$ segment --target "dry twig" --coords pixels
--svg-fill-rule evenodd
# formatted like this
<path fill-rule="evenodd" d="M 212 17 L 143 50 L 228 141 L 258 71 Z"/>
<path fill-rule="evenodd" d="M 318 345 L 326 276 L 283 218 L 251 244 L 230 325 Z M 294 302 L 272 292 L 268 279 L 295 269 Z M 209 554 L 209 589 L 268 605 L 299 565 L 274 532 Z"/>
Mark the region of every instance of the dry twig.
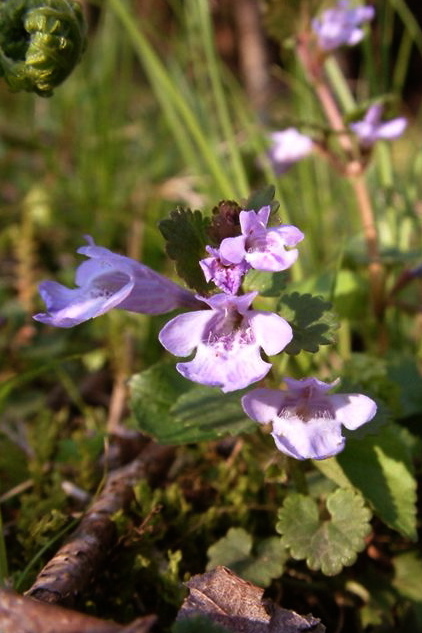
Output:
<path fill-rule="evenodd" d="M 0 588 L 0 627 L 1 633 L 148 633 L 156 620 L 156 616 L 147 616 L 136 620 L 128 625 L 122 625 L 112 622 L 99 619 L 60 607 L 43 603 L 31 598 L 21 596 L 7 590 Z"/>
<path fill-rule="evenodd" d="M 114 544 L 116 535 L 112 517 L 119 509 L 127 510 L 133 498 L 133 484 L 146 477 L 150 480 L 165 473 L 174 454 L 174 448 L 160 446 L 150 442 L 132 462 L 110 473 L 107 478 L 103 489 L 85 513 L 78 527 L 56 554 L 41 571 L 26 595 L 44 602 L 72 606 L 77 595 L 81 594 L 95 576 Z"/>

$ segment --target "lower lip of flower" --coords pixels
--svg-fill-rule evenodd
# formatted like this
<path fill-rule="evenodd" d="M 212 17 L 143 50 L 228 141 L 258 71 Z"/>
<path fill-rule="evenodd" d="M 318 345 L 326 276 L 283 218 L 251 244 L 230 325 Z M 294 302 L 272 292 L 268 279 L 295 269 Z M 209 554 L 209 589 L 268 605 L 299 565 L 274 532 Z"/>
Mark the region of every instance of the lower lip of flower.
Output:
<path fill-rule="evenodd" d="M 240 347 L 244 345 L 250 345 L 254 340 L 253 334 L 251 328 L 245 324 L 242 315 L 236 314 L 236 319 L 226 319 L 208 332 L 208 335 L 204 343 L 212 347 L 217 355 L 224 354 L 230 351 L 235 347 Z"/>

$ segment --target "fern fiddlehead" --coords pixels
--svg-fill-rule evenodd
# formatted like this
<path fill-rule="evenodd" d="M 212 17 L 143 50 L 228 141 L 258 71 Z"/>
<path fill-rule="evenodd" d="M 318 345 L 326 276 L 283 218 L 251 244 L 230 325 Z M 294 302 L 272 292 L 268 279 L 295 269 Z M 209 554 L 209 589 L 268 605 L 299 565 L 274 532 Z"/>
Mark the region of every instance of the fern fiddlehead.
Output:
<path fill-rule="evenodd" d="M 0 77 L 4 78 L 12 91 L 32 91 L 41 96 L 51 96 L 53 89 L 68 76 L 80 59 L 86 44 L 86 32 L 84 18 L 80 4 L 73 0 L 0 0 Z"/>

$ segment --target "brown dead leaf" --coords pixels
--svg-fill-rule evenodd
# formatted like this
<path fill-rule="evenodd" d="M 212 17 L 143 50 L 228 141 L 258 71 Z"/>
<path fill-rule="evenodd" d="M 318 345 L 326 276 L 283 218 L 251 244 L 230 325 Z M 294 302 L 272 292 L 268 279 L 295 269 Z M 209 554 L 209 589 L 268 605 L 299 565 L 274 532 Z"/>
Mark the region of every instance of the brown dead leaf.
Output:
<path fill-rule="evenodd" d="M 271 602 L 262 599 L 264 590 L 240 578 L 227 568 L 220 566 L 209 572 L 195 576 L 186 583 L 189 589 L 189 595 L 185 600 L 178 614 L 178 619 L 200 616 L 207 616 L 214 622 L 234 633 L 324 633 L 325 627 L 321 624 L 319 619 L 310 615 L 302 616 L 292 611 L 286 610 Z"/>

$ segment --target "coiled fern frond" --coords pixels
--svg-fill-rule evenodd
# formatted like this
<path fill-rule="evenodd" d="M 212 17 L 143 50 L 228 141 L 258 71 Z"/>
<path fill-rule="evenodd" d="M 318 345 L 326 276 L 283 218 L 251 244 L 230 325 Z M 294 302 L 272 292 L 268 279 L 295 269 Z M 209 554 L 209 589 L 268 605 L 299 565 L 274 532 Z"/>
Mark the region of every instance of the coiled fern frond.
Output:
<path fill-rule="evenodd" d="M 13 91 L 32 91 L 41 96 L 51 96 L 53 89 L 68 76 L 80 59 L 86 44 L 86 31 L 84 18 L 80 4 L 73 0 L 0 0 L 0 77 L 3 77 Z"/>

